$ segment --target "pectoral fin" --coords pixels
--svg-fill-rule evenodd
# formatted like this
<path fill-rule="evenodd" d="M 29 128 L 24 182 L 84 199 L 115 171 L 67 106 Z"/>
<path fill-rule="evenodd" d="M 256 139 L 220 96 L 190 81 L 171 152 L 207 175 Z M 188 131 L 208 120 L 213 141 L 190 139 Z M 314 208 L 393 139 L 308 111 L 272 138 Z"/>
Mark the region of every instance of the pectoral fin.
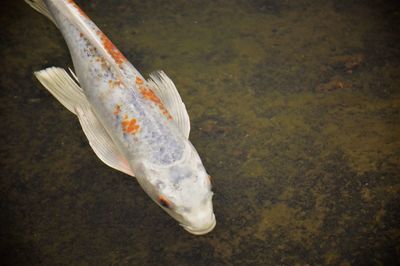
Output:
<path fill-rule="evenodd" d="M 127 161 L 122 155 L 92 110 L 81 88 L 79 87 L 65 70 L 61 68 L 52 67 L 34 73 L 35 75 L 45 88 L 63 104 L 66 108 L 77 116 L 84 132 L 89 141 L 89 143 L 95 153 L 104 163 L 113 168 L 129 175 L 134 176 L 134 174 Z"/>
<path fill-rule="evenodd" d="M 128 162 L 121 154 L 115 145 L 113 141 L 97 118 L 93 112 L 90 107 L 77 107 L 76 109 L 78 118 L 84 132 L 89 141 L 90 145 L 96 154 L 104 163 L 113 168 L 129 175 L 134 176 L 134 174 L 130 167 Z"/>
<path fill-rule="evenodd" d="M 172 116 L 176 124 L 186 138 L 189 138 L 190 130 L 190 122 L 188 114 L 185 105 L 182 100 L 172 80 L 162 71 L 157 71 L 150 74 L 150 78 L 148 81 L 149 84 L 160 99 L 163 103 Z"/>
<path fill-rule="evenodd" d="M 89 104 L 82 90 L 67 73 L 64 69 L 55 67 L 51 67 L 40 71 L 34 72 L 34 74 L 41 83 L 60 103 L 70 111 L 76 115 L 75 108 L 77 106 L 85 106 Z"/>

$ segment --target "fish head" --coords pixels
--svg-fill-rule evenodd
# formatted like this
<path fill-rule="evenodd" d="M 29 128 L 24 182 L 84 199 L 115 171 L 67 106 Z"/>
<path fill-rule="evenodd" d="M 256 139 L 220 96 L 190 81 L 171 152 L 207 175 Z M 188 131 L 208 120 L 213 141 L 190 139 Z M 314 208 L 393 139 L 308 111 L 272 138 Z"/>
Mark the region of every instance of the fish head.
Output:
<path fill-rule="evenodd" d="M 189 150 L 182 160 L 171 165 L 165 166 L 155 165 L 148 162 L 143 162 L 141 168 L 142 178 L 138 177 L 138 181 L 150 197 L 165 211 L 172 217 L 179 222 L 182 227 L 187 231 L 196 235 L 203 235 L 213 230 L 216 224 L 212 201 L 213 193 L 211 189 L 211 178 L 207 173 L 196 151 L 193 146 L 189 145 Z"/>

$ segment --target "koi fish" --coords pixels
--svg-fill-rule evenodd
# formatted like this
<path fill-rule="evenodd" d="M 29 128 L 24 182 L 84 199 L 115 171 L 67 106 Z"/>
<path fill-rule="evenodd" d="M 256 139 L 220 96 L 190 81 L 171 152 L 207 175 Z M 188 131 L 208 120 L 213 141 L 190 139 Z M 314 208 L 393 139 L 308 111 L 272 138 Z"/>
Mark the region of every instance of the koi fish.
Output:
<path fill-rule="evenodd" d="M 207 173 L 197 152 L 189 140 L 190 122 L 186 108 L 172 80 L 162 71 L 153 72 L 147 81 L 79 7 L 73 0 L 24 0 L 32 7 L 50 19 L 62 33 L 71 54 L 75 73 L 71 71 L 71 75 L 61 68 L 52 67 L 33 73 L 43 86 L 63 105 L 78 117 L 81 126 L 94 152 L 104 163 L 113 168 L 136 178 L 141 187 L 159 206 L 180 223 L 183 228 L 192 234 L 201 235 L 210 232 L 216 225 L 212 202 L 211 179 Z"/>

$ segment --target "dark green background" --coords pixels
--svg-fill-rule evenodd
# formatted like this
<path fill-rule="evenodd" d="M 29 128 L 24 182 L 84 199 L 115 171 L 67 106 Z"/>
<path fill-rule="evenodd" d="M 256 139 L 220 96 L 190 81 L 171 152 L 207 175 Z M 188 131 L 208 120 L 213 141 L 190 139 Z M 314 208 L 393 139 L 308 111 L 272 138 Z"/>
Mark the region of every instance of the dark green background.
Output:
<path fill-rule="evenodd" d="M 217 227 L 209 235 L 198 237 L 188 234 L 147 197 L 135 180 L 104 165 L 91 150 L 76 118 L 64 108 L 34 79 L 32 72 L 50 66 L 72 66 L 68 51 L 59 31 L 46 19 L 21 1 L 2 1 L 0 23 L 0 107 L 1 247 L 2 263 L 13 265 L 284 265 L 392 265 L 400 264 L 400 193 L 400 6 L 398 1 L 284 0 L 250 1 L 184 1 L 82 0 L 77 2 L 143 74 L 162 68 L 175 81 L 190 114 L 192 125 L 191 138 L 213 179 L 215 195 L 214 199 Z"/>

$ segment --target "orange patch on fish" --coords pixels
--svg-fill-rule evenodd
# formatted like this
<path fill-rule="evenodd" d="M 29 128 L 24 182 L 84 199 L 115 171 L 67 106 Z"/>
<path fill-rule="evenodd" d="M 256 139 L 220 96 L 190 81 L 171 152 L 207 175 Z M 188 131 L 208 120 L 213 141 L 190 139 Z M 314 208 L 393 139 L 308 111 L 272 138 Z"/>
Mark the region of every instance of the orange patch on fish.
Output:
<path fill-rule="evenodd" d="M 133 134 L 137 133 L 140 127 L 137 123 L 137 120 L 134 118 L 130 119 L 129 120 L 127 115 L 125 115 L 124 119 L 121 123 L 122 129 L 124 133 Z"/>
<path fill-rule="evenodd" d="M 114 115 L 118 115 L 121 111 L 121 106 L 120 105 L 116 105 L 113 113 Z"/>
<path fill-rule="evenodd" d="M 97 33 L 98 37 L 99 36 L 104 47 L 108 53 L 115 61 L 118 65 L 120 65 L 126 61 L 126 59 L 123 55 L 109 39 L 106 35 L 99 30 L 95 32 Z"/>
<path fill-rule="evenodd" d="M 162 113 L 166 116 L 168 120 L 172 120 L 173 118 L 165 107 L 163 103 L 162 102 L 152 90 L 146 87 L 142 86 L 140 87 L 139 88 L 140 92 L 144 97 L 145 99 L 149 100 L 158 106 Z"/>
<path fill-rule="evenodd" d="M 83 10 L 72 0 L 67 0 L 67 2 L 73 6 L 79 13 L 82 16 L 86 18 L 89 18 Z"/>
<path fill-rule="evenodd" d="M 122 81 L 120 80 L 110 80 L 108 81 L 110 88 L 113 88 L 118 87 L 122 85 Z"/>
<path fill-rule="evenodd" d="M 136 77 L 136 81 L 135 79 L 136 84 L 141 85 L 144 83 L 143 79 L 139 78 L 141 77 Z"/>

